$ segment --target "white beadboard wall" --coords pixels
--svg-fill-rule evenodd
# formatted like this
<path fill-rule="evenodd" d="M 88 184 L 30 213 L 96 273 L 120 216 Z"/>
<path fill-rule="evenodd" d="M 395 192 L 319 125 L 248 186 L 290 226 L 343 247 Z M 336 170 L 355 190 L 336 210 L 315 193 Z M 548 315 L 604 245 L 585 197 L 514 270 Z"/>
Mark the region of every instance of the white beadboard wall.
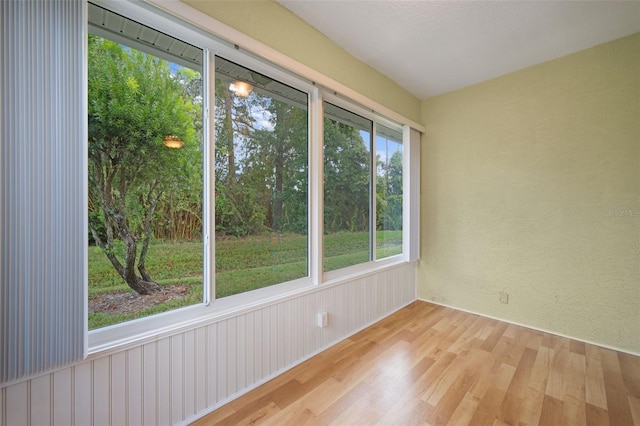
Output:
<path fill-rule="evenodd" d="M 333 285 L 245 313 L 126 349 L 92 357 L 74 365 L 1 388 L 0 418 L 3 426 L 28 425 L 167 425 L 188 423 L 367 326 L 401 308 L 415 300 L 415 262 L 402 264 L 356 279 Z M 329 325 L 325 328 L 316 327 L 316 315 L 321 309 L 329 313 Z"/>

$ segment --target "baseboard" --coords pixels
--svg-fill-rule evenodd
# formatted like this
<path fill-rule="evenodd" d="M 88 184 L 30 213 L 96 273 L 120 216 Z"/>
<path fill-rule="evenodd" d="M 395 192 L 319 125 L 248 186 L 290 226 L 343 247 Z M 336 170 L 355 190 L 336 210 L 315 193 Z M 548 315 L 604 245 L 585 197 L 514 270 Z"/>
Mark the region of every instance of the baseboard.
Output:
<path fill-rule="evenodd" d="M 640 353 L 635 353 L 626 349 L 587 340 L 577 337 L 560 333 L 553 331 L 540 328 L 529 325 L 516 322 L 506 319 L 493 316 L 446 304 L 418 297 L 417 300 L 432 304 L 441 306 L 460 311 L 492 319 L 526 328 L 533 330 L 542 332 L 565 338 L 567 338 L 589 344 L 616 351 L 640 357 Z"/>

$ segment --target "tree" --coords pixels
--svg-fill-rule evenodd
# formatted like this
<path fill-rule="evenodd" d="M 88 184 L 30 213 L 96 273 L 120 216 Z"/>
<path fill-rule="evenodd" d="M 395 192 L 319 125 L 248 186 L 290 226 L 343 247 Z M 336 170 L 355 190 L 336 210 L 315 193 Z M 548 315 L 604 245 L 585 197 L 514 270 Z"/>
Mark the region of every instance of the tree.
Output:
<path fill-rule="evenodd" d="M 391 230 L 402 230 L 402 205 L 403 201 L 402 190 L 403 186 L 402 163 L 402 150 L 395 150 L 390 158 L 386 158 L 384 161 L 378 158 L 377 195 L 377 216 L 376 221 L 378 229 Z"/>
<path fill-rule="evenodd" d="M 358 129 L 325 117 L 324 124 L 324 219 L 325 231 L 330 233 L 342 231 L 357 232 L 367 231 L 369 227 L 370 193 L 370 153 Z"/>
<path fill-rule="evenodd" d="M 306 110 L 286 102 L 271 98 L 264 109 L 268 112 L 270 127 L 255 130 L 254 136 L 247 144 L 247 174 L 257 173 L 261 176 L 254 180 L 262 182 L 267 201 L 266 208 L 266 225 L 273 233 L 293 232 L 307 234 L 308 154 L 308 123 Z M 257 163 L 262 167 L 256 168 Z"/>
<path fill-rule="evenodd" d="M 247 171 L 253 167 L 247 163 L 248 150 L 245 145 L 253 138 L 255 120 L 250 111 L 262 101 L 254 92 L 245 97 L 235 95 L 230 89 L 227 82 L 217 79 L 215 90 L 215 139 L 216 143 L 215 160 L 215 194 L 216 202 L 215 215 L 216 231 L 225 234 L 241 236 L 257 233 L 264 229 L 266 217 L 264 195 L 259 181 L 252 182 L 247 179 Z"/>
<path fill-rule="evenodd" d="M 216 82 L 215 130 L 216 134 L 216 232 L 227 235 L 241 236 L 271 232 L 307 232 L 307 193 L 308 123 L 306 110 L 286 100 L 273 97 L 268 90 L 254 90 L 245 96 L 236 95 L 225 80 L 218 78 Z"/>
<path fill-rule="evenodd" d="M 151 227 L 157 206 L 164 194 L 193 182 L 193 176 L 201 173 L 198 168 L 202 163 L 200 146 L 197 141 L 194 121 L 198 115 L 199 107 L 192 102 L 194 86 L 187 83 L 197 77 L 197 73 L 184 70 L 172 72 L 169 62 L 91 34 L 88 41 L 89 52 L 88 75 L 88 130 L 89 190 L 90 206 L 99 206 L 99 211 L 90 212 L 90 231 L 95 242 L 104 252 L 117 272 L 129 286 L 139 294 L 149 294 L 159 288 L 146 269 L 145 262 L 152 234 Z M 163 136 L 175 135 L 185 142 L 185 146 L 177 151 L 163 146 Z M 124 249 L 122 254 L 118 249 L 121 244 Z"/>

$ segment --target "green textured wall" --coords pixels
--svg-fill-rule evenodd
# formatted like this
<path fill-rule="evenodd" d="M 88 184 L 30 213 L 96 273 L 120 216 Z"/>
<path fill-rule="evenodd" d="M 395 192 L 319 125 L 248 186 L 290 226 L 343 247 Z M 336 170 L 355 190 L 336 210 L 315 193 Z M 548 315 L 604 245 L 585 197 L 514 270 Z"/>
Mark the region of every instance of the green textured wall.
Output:
<path fill-rule="evenodd" d="M 422 123 L 427 126 L 422 149 L 421 259 L 418 270 L 418 294 L 421 298 L 640 354 L 640 33 L 422 102 Z M 509 293 L 509 304 L 499 303 L 499 292 Z"/>

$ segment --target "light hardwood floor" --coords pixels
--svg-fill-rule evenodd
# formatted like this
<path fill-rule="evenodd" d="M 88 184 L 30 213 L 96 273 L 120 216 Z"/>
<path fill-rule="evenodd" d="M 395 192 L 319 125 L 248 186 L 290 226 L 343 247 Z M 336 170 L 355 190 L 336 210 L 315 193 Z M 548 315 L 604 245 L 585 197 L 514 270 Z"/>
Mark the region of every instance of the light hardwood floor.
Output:
<path fill-rule="evenodd" d="M 635 356 L 427 303 L 418 301 L 325 351 L 194 423 L 198 426 L 248 424 L 283 425 L 323 424 L 344 425 L 607 425 L 613 426 L 640 425 L 640 357 Z"/>

